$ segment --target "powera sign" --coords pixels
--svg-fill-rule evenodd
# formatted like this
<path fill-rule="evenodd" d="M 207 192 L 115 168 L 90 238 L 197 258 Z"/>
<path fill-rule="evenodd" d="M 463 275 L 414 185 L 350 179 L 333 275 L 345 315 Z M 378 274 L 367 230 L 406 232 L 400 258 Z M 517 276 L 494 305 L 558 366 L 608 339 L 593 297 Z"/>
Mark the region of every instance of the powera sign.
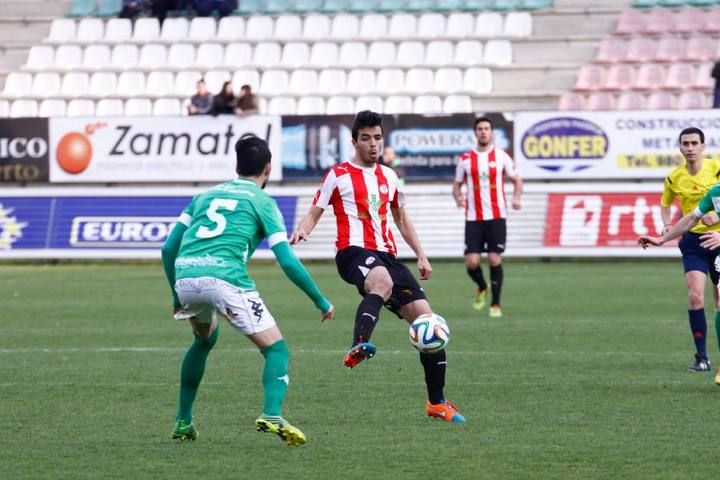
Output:
<path fill-rule="evenodd" d="M 228 115 L 215 117 L 207 116 L 167 118 L 134 118 L 90 119 L 56 118 L 50 120 L 50 181 L 58 183 L 72 182 L 218 182 L 232 179 L 235 175 L 235 142 L 244 134 L 251 133 L 267 140 L 277 166 L 271 174 L 271 180 L 281 180 L 281 138 L 280 117 L 259 115 L 242 118 Z"/>

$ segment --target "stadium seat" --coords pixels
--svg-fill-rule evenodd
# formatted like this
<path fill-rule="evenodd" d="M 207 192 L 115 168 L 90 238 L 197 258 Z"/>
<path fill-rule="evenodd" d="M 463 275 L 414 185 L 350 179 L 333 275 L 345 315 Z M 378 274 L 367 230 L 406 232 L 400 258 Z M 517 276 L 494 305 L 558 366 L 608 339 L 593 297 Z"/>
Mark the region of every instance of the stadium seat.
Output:
<path fill-rule="evenodd" d="M 145 77 L 142 72 L 123 72 L 119 75 L 115 94 L 124 97 L 130 97 L 142 95 L 145 93 Z"/>
<path fill-rule="evenodd" d="M 17 99 L 12 102 L 10 108 L 9 117 L 13 118 L 36 117 L 38 116 L 38 105 L 37 101 L 28 99 Z"/>
<path fill-rule="evenodd" d="M 97 12 L 97 15 L 103 17 L 116 17 L 122 9 L 122 0 L 99 0 Z"/>
<path fill-rule="evenodd" d="M 506 40 L 490 40 L 485 44 L 483 60 L 485 64 L 500 66 L 511 64 L 513 59 L 512 45 L 510 41 Z"/>
<path fill-rule="evenodd" d="M 253 91 L 258 91 L 260 84 L 260 73 L 256 70 L 238 70 L 233 74 L 232 81 L 233 86 L 234 90 L 239 90 L 244 85 L 249 85 Z"/>
<path fill-rule="evenodd" d="M 683 59 L 692 62 L 703 62 L 716 60 L 717 52 L 716 53 L 717 43 L 717 39 L 707 36 L 701 35 L 703 36 L 691 36 L 685 44 L 686 50 L 683 55 Z"/>
<path fill-rule="evenodd" d="M 396 13 L 391 16 L 390 19 L 387 35 L 388 38 L 400 40 L 404 40 L 408 38 L 412 38 L 416 36 L 417 26 L 417 20 L 414 15 L 406 13 Z"/>
<path fill-rule="evenodd" d="M 436 0 L 433 10 L 441 12 L 456 12 L 462 10 L 465 6 L 465 0 Z"/>
<path fill-rule="evenodd" d="M 446 26 L 445 15 L 438 13 L 424 13 L 419 16 L 417 28 L 416 36 L 423 39 L 430 40 L 443 36 L 445 34 Z"/>
<path fill-rule="evenodd" d="M 643 64 L 639 66 L 632 87 L 637 90 L 657 90 L 663 86 L 665 79 L 665 70 L 662 65 L 654 63 L 649 63 L 647 64 Z"/>
<path fill-rule="evenodd" d="M 279 15 L 275 21 L 273 40 L 295 40 L 301 38 L 302 34 L 302 18 L 297 15 Z"/>
<path fill-rule="evenodd" d="M 0 99 L 0 118 L 6 118 L 10 116 L 10 103 L 9 101 L 4 99 Z"/>
<path fill-rule="evenodd" d="M 299 115 L 324 115 L 326 111 L 325 101 L 323 98 L 314 96 L 304 96 L 299 99 L 297 105 L 297 109 L 296 113 Z"/>
<path fill-rule="evenodd" d="M 111 63 L 111 51 L 109 46 L 104 44 L 96 44 L 85 47 L 83 52 L 82 63 L 81 67 L 86 70 L 93 71 L 99 70 L 110 67 Z"/>
<path fill-rule="evenodd" d="M 129 117 L 146 116 L 151 116 L 153 113 L 153 108 L 151 100 L 146 98 L 131 98 L 125 102 L 124 115 Z"/>
<path fill-rule="evenodd" d="M 626 53 L 627 45 L 625 40 L 615 37 L 605 37 L 601 41 L 594 59 L 594 63 L 617 63 L 624 60 Z"/>
<path fill-rule="evenodd" d="M 586 110 L 595 111 L 599 111 L 601 110 L 606 111 L 615 110 L 615 102 L 614 98 L 612 94 L 608 92 L 593 92 L 589 94 L 586 103 Z"/>
<path fill-rule="evenodd" d="M 112 18 L 108 20 L 105 29 L 105 34 L 104 41 L 110 43 L 120 43 L 129 41 L 132 37 L 132 23 L 130 19 L 122 18 Z"/>
<path fill-rule="evenodd" d="M 615 106 L 617 110 L 645 110 L 645 98 L 643 94 L 636 92 L 630 91 L 632 92 L 621 92 L 619 95 Z"/>
<path fill-rule="evenodd" d="M 330 34 L 330 18 L 324 15 L 312 14 L 305 17 L 303 28 L 303 38 L 310 40 L 320 40 L 327 39 Z"/>
<path fill-rule="evenodd" d="M 289 81 L 289 76 L 287 71 L 279 70 L 267 70 L 262 73 L 259 90 L 262 95 L 267 96 L 272 96 L 284 94 L 288 91 Z"/>
<path fill-rule="evenodd" d="M 711 75 L 713 67 L 713 63 L 702 63 L 697 69 L 695 81 L 691 87 L 695 89 L 706 90 L 710 90 L 714 88 L 715 84 L 715 79 Z"/>
<path fill-rule="evenodd" d="M 377 41 L 370 44 L 368 52 L 368 58 L 372 59 L 374 66 L 381 67 L 387 67 L 395 65 L 396 51 L 396 47 L 393 42 L 381 41 Z"/>
<path fill-rule="evenodd" d="M 58 73 L 40 72 L 33 77 L 31 95 L 35 97 L 40 97 L 44 98 L 56 96 L 60 93 L 61 83 L 61 78 Z"/>
<path fill-rule="evenodd" d="M 146 80 L 144 95 L 152 98 L 168 96 L 173 94 L 175 83 L 175 77 L 173 73 L 166 71 L 160 71 L 156 70 L 149 73 Z"/>
<path fill-rule="evenodd" d="M 328 99 L 326 105 L 326 115 L 355 114 L 355 103 L 352 97 L 342 96 L 333 96 Z"/>
<path fill-rule="evenodd" d="M 378 96 L 370 95 L 372 96 L 361 96 L 356 99 L 356 107 L 357 111 L 368 110 L 379 112 L 383 112 L 383 99 Z"/>
<path fill-rule="evenodd" d="M 245 27 L 245 19 L 237 16 L 228 16 L 220 19 L 218 27 L 216 40 L 225 43 L 233 42 L 235 41 L 244 39 Z"/>
<path fill-rule="evenodd" d="M 425 43 L 418 41 L 403 41 L 398 45 L 395 62 L 396 66 L 406 67 L 410 67 L 422 62 L 425 57 Z"/>
<path fill-rule="evenodd" d="M 265 0 L 263 12 L 269 14 L 278 14 L 290 11 L 292 7 L 292 0 Z"/>
<path fill-rule="evenodd" d="M 70 19 L 54 19 L 51 24 L 49 34 L 43 41 L 47 43 L 57 43 L 61 44 L 71 42 L 75 38 L 76 32 L 76 24 L 74 20 Z"/>
<path fill-rule="evenodd" d="M 504 24 L 503 19 L 501 14 L 494 12 L 484 12 L 479 14 L 476 18 L 474 33 L 474 36 L 482 38 L 493 38 L 502 35 Z"/>
<path fill-rule="evenodd" d="M 226 68 L 241 68 L 252 63 L 252 49 L 249 43 L 231 43 L 225 47 L 225 51 L 223 63 Z"/>
<path fill-rule="evenodd" d="M 520 0 L 519 3 L 518 8 L 524 10 L 537 10 L 551 7 L 553 4 L 553 0 Z"/>
<path fill-rule="evenodd" d="M 117 87 L 117 78 L 115 73 L 107 72 L 96 72 L 91 75 L 87 95 L 94 98 L 101 98 L 114 95 Z"/>
<path fill-rule="evenodd" d="M 224 46 L 218 43 L 202 43 L 197 47 L 194 67 L 207 70 L 222 66 L 224 62 Z"/>
<path fill-rule="evenodd" d="M 66 16 L 73 17 L 85 17 L 90 16 L 94 14 L 97 8 L 96 0 L 73 0 L 71 7 Z"/>
<path fill-rule="evenodd" d="M 633 0 L 632 2 L 632 6 L 636 8 L 648 8 L 657 7 L 659 4 L 659 0 Z"/>
<path fill-rule="evenodd" d="M 404 90 L 405 79 L 403 70 L 396 68 L 384 68 L 377 71 L 376 84 L 376 91 L 380 94 L 391 94 L 403 92 Z"/>
<path fill-rule="evenodd" d="M 67 105 L 66 116 L 71 117 L 91 117 L 95 116 L 95 102 L 91 100 L 87 99 L 71 99 Z"/>
<path fill-rule="evenodd" d="M 95 110 L 95 115 L 98 117 L 120 117 L 124 115 L 124 105 L 122 100 L 116 99 L 102 99 L 97 102 Z"/>
<path fill-rule="evenodd" d="M 466 11 L 485 11 L 490 9 L 494 1 L 495 0 L 465 0 L 464 2 L 463 9 Z"/>
<path fill-rule="evenodd" d="M 318 79 L 317 90 L 323 94 L 336 95 L 342 94 L 347 92 L 347 76 L 344 70 L 334 69 L 325 69 L 320 72 Z"/>
<path fill-rule="evenodd" d="M 202 42 L 214 40 L 216 36 L 216 20 L 212 17 L 194 17 L 190 23 L 188 36 L 188 40 L 194 42 Z"/>
<path fill-rule="evenodd" d="M 172 43 L 184 41 L 187 41 L 189 33 L 189 23 L 187 18 L 181 17 L 177 17 L 173 18 L 166 18 L 161 27 L 159 41 L 167 43 Z"/>
<path fill-rule="evenodd" d="M 196 52 L 195 48 L 192 44 L 184 43 L 174 43 L 169 47 L 167 58 L 166 68 L 177 69 L 184 69 L 194 65 L 196 58 Z"/>
<path fill-rule="evenodd" d="M 509 12 L 505 17 L 503 32 L 504 36 L 513 37 L 528 37 L 532 34 L 533 24 L 531 15 L 527 12 Z"/>
<path fill-rule="evenodd" d="M 683 8 L 674 14 L 673 32 L 686 34 L 687 33 L 695 33 L 698 29 L 698 11 L 694 8 Z"/>
<path fill-rule="evenodd" d="M 68 70 L 77 68 L 81 66 L 83 53 L 82 48 L 78 45 L 60 45 L 55 49 L 54 68 L 60 70 Z"/>
<path fill-rule="evenodd" d="M 152 115 L 160 117 L 165 116 L 182 116 L 182 108 L 180 100 L 173 98 L 161 98 L 154 100 L 152 108 Z"/>
<path fill-rule="evenodd" d="M 386 98 L 384 105 L 384 113 L 389 114 L 406 114 L 413 113 L 413 102 L 411 97 L 403 95 L 391 95 Z"/>
<path fill-rule="evenodd" d="M 424 65 L 431 66 L 444 66 L 452 63 L 454 55 L 453 43 L 446 40 L 436 40 L 428 43 L 425 52 Z"/>
<path fill-rule="evenodd" d="M 47 45 L 36 45 L 31 47 L 25 63 L 22 67 L 23 70 L 34 71 L 38 71 L 48 69 L 54 65 L 54 47 Z"/>
<path fill-rule="evenodd" d="M 351 40 L 356 38 L 359 36 L 360 28 L 360 21 L 358 15 L 340 14 L 334 17 L 331 25 L 330 38 L 340 40 Z M 298 110 L 300 106 L 298 105 Z"/>
<path fill-rule="evenodd" d="M 720 8 L 715 7 L 703 13 L 703 23 L 700 29 L 702 32 L 713 33 L 720 33 Z"/>
<path fill-rule="evenodd" d="M 56 117 L 64 117 L 66 114 L 67 106 L 65 101 L 61 99 L 45 99 L 40 102 L 38 110 L 38 116 L 43 118 Z"/>
<path fill-rule="evenodd" d="M 375 91 L 376 77 L 374 70 L 366 69 L 351 69 L 348 75 L 346 87 L 347 94 L 356 95 L 361 95 L 370 94 Z"/>
<path fill-rule="evenodd" d="M 282 50 L 281 60 L 279 64 L 285 67 L 299 68 L 307 65 L 310 60 L 310 49 L 308 44 L 299 42 L 290 42 L 285 44 Z"/>
<path fill-rule="evenodd" d="M 223 84 L 227 81 L 231 81 L 233 77 L 232 77 L 231 73 L 225 70 L 211 70 L 206 72 L 204 77 L 206 85 L 208 89 L 211 94 L 216 95 L 221 91 Z"/>
<path fill-rule="evenodd" d="M 380 0 L 377 7 L 378 11 L 385 12 L 394 12 L 403 11 L 407 0 Z"/>
<path fill-rule="evenodd" d="M 267 110 L 268 114 L 275 115 L 296 115 L 296 101 L 294 98 L 286 97 L 278 96 L 280 97 L 274 97 L 269 100 Z"/>
<path fill-rule="evenodd" d="M 120 44 L 113 47 L 112 53 L 110 56 L 110 66 L 115 69 L 124 70 L 135 67 L 138 63 L 140 57 L 140 53 L 136 45 L 132 45 Z"/>
<path fill-rule="evenodd" d="M 252 64 L 257 67 L 268 68 L 280 65 L 281 55 L 282 55 L 281 46 L 279 43 L 271 42 L 261 42 L 256 45 L 254 51 Z"/>
<path fill-rule="evenodd" d="M 645 17 L 643 11 L 632 9 L 627 9 L 622 11 L 614 32 L 617 35 L 635 35 L 643 32 L 645 23 Z"/>
<path fill-rule="evenodd" d="M 263 8 L 263 0 L 238 0 L 238 7 L 234 13 L 240 15 L 252 15 L 257 14 L 262 12 Z"/>
<path fill-rule="evenodd" d="M 520 0 L 496 0 L 491 6 L 492 10 L 504 11 L 508 11 L 515 10 L 519 8 Z"/>
<path fill-rule="evenodd" d="M 197 82 L 203 77 L 200 71 L 188 70 L 176 73 L 173 91 L 174 96 L 189 97 L 195 94 L 197 90 Z"/>
<path fill-rule="evenodd" d="M 457 68 L 441 68 L 436 71 L 434 76 L 433 91 L 440 93 L 450 94 L 460 92 L 463 87 L 463 74 L 461 70 Z"/>
<path fill-rule="evenodd" d="M 90 76 L 86 72 L 70 72 L 63 75 L 60 91 L 60 96 L 67 98 L 74 98 L 84 96 L 89 89 Z"/>
<path fill-rule="evenodd" d="M 656 55 L 657 47 L 657 41 L 648 37 L 640 36 L 632 38 L 628 41 L 625 59 L 626 62 L 635 63 L 644 63 L 653 61 Z"/>
<path fill-rule="evenodd" d="M 379 2 L 379 0 L 349 0 L 349 11 L 354 13 L 361 14 L 377 11 Z"/>
<path fill-rule="evenodd" d="M 663 8 L 655 8 L 647 12 L 645 18 L 645 22 L 643 32 L 649 34 L 660 34 L 673 31 L 674 23 L 673 17 L 676 13 L 671 10 Z"/>
<path fill-rule="evenodd" d="M 468 66 L 474 66 L 482 63 L 483 55 L 483 46 L 481 42 L 476 40 L 462 40 L 456 43 L 453 62 L 455 65 Z"/>
<path fill-rule="evenodd" d="M 663 37 L 658 40 L 656 53 L 655 56 L 655 61 L 660 62 L 676 62 L 684 58 L 686 51 L 686 44 L 684 39 L 672 37 Z"/>
<path fill-rule="evenodd" d="M 480 94 L 492 92 L 492 74 L 489 68 L 473 67 L 465 70 L 463 77 L 463 91 L 472 94 Z"/>
<path fill-rule="evenodd" d="M 675 108 L 675 100 L 674 95 L 668 92 L 652 92 L 648 97 L 646 103 L 646 108 L 650 110 L 667 110 Z"/>
<path fill-rule="evenodd" d="M 317 11 L 329 14 L 333 14 L 349 10 L 350 0 L 325 0 L 321 8 L 317 10 Z"/>
<path fill-rule="evenodd" d="M 680 90 L 688 89 L 689 88 L 696 83 L 694 66 L 687 63 L 677 63 L 669 66 L 664 84 L 661 87 L 665 89 Z"/>
<path fill-rule="evenodd" d="M 472 102 L 470 97 L 465 95 L 448 95 L 443 101 L 443 113 L 449 114 L 460 113 L 470 113 L 473 111 L 472 106 Z"/>
<path fill-rule="evenodd" d="M 3 96 L 8 97 L 21 97 L 30 95 L 33 78 L 32 74 L 28 73 L 14 72 L 10 72 L 6 78 L 3 92 Z"/>
<path fill-rule="evenodd" d="M 318 75 L 315 70 L 299 69 L 291 71 L 287 93 L 294 95 L 306 95 L 310 93 L 316 93 L 319 91 L 318 86 Z"/>
<path fill-rule="evenodd" d="M 168 58 L 167 46 L 156 43 L 144 44 L 140 50 L 139 55 L 136 61 L 136 68 L 151 71 L 158 67 L 160 65 L 168 65 L 167 56 Z"/>
<path fill-rule="evenodd" d="M 444 37 L 458 39 L 463 39 L 473 34 L 475 21 L 473 16 L 469 13 L 453 12 L 448 17 Z"/>
<path fill-rule="evenodd" d="M 698 91 L 685 91 L 680 93 L 677 100 L 677 108 L 682 110 L 701 109 L 708 109 L 712 107 L 711 103 L 707 102 L 704 94 Z"/>
<path fill-rule="evenodd" d="M 432 91 L 434 83 L 434 74 L 432 70 L 425 68 L 411 68 L 406 72 L 405 85 L 405 91 L 412 94 L 425 94 Z"/>
<path fill-rule="evenodd" d="M 361 66 L 365 64 L 367 60 L 367 48 L 365 43 L 359 42 L 348 42 L 341 44 L 338 56 L 338 65 L 344 67 L 352 68 Z"/>
<path fill-rule="evenodd" d="M 323 5 L 324 0 L 295 0 L 294 4 L 292 7 L 292 11 L 303 14 L 311 13 L 320 11 Z"/>
<path fill-rule="evenodd" d="M 402 10 L 406 11 L 415 12 L 420 12 L 429 11 L 433 9 L 434 4 L 434 0 L 406 0 L 405 6 Z"/>
<path fill-rule="evenodd" d="M 624 64 L 613 64 L 608 70 L 606 75 L 604 85 L 601 87 L 607 90 L 622 91 L 630 89 L 634 83 L 635 79 L 635 74 L 634 70 L 631 66 Z"/>
<path fill-rule="evenodd" d="M 413 101 L 413 113 L 418 114 L 435 114 L 442 113 L 443 109 L 442 101 L 439 96 L 431 95 L 419 95 Z"/>
<path fill-rule="evenodd" d="M 83 18 L 78 22 L 75 40 L 80 43 L 87 44 L 101 40 L 104 35 L 104 22 L 98 18 Z"/>
<path fill-rule="evenodd" d="M 573 92 L 564 92 L 560 97 L 558 103 L 558 110 L 563 111 L 581 111 L 585 109 L 585 99 L 583 95 L 579 93 Z"/>
<path fill-rule="evenodd" d="M 312 46 L 310 58 L 310 64 L 315 67 L 331 67 L 337 65 L 338 61 L 338 47 L 336 43 L 324 42 L 317 42 Z"/>
<path fill-rule="evenodd" d="M 387 36 L 388 20 L 385 15 L 375 14 L 367 14 L 362 17 L 360 25 L 359 37 L 366 40 L 372 40 L 384 38 Z"/>
<path fill-rule="evenodd" d="M 132 41 L 139 43 L 148 43 L 158 41 L 160 34 L 160 26 L 157 18 L 150 18 L 144 17 L 135 20 Z"/>

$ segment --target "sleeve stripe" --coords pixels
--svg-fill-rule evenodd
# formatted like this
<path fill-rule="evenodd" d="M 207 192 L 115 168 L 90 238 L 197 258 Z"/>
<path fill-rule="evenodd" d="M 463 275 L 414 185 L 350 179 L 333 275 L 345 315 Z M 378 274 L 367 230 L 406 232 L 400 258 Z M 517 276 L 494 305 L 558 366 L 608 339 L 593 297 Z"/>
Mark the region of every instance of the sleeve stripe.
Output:
<path fill-rule="evenodd" d="M 268 243 L 270 248 L 282 242 L 287 242 L 288 240 L 286 231 L 281 231 L 270 235 L 267 238 Z"/>
<path fill-rule="evenodd" d="M 178 222 L 186 226 L 189 226 L 191 222 L 192 217 L 187 213 L 183 212 L 178 218 Z"/>

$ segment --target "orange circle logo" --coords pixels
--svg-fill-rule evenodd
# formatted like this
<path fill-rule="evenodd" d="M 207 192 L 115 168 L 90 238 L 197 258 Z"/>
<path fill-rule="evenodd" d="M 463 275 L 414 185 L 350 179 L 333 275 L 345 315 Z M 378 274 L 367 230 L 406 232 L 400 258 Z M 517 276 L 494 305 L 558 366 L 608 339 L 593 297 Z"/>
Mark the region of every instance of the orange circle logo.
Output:
<path fill-rule="evenodd" d="M 92 157 L 92 146 L 89 140 L 84 134 L 77 132 L 71 132 L 62 137 L 57 146 L 56 152 L 56 156 L 59 166 L 68 173 L 73 174 L 77 174 L 82 172 L 86 169 L 90 162 Z"/>

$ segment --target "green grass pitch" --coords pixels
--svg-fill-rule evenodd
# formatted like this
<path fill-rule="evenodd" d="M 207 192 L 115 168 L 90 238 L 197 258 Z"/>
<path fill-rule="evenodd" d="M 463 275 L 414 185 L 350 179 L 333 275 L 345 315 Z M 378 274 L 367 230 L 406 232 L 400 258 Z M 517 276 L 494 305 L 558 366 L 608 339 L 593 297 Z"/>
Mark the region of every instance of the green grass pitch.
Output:
<path fill-rule="evenodd" d="M 686 295 L 679 259 L 662 261 L 550 262 L 508 260 L 505 266 L 504 319 L 492 319 L 471 310 L 472 287 L 461 261 L 435 263 L 434 279 L 424 284 L 435 310 L 448 319 L 452 331 L 446 392 L 469 420 L 464 426 L 427 419 L 421 366 L 408 341 L 406 325 L 385 311 L 373 336 L 378 356 L 348 372 L 340 361 L 349 344 L 358 295 L 338 278 L 333 263 L 311 263 L 308 267 L 337 308 L 337 318 L 321 325 L 319 314 L 273 263 L 253 263 L 250 272 L 284 333 L 292 353 L 290 387 L 284 415 L 308 435 L 308 444 L 299 448 L 286 447 L 276 436 L 254 432 L 254 421 L 262 406 L 261 376 L 262 356 L 239 334 L 224 324 L 196 402 L 195 421 L 201 435 L 196 443 L 176 443 L 169 438 L 175 415 L 179 365 L 191 337 L 188 326 L 171 320 L 168 289 L 158 264 L 11 264 L 0 267 L 0 462 L 3 479 L 239 478 L 254 479 L 621 479 L 715 478 L 714 449 L 719 430 L 720 392 L 711 375 L 686 372 L 694 354 L 686 317 Z M 708 348 L 715 367 L 720 363 L 712 313 L 709 308 Z"/>

